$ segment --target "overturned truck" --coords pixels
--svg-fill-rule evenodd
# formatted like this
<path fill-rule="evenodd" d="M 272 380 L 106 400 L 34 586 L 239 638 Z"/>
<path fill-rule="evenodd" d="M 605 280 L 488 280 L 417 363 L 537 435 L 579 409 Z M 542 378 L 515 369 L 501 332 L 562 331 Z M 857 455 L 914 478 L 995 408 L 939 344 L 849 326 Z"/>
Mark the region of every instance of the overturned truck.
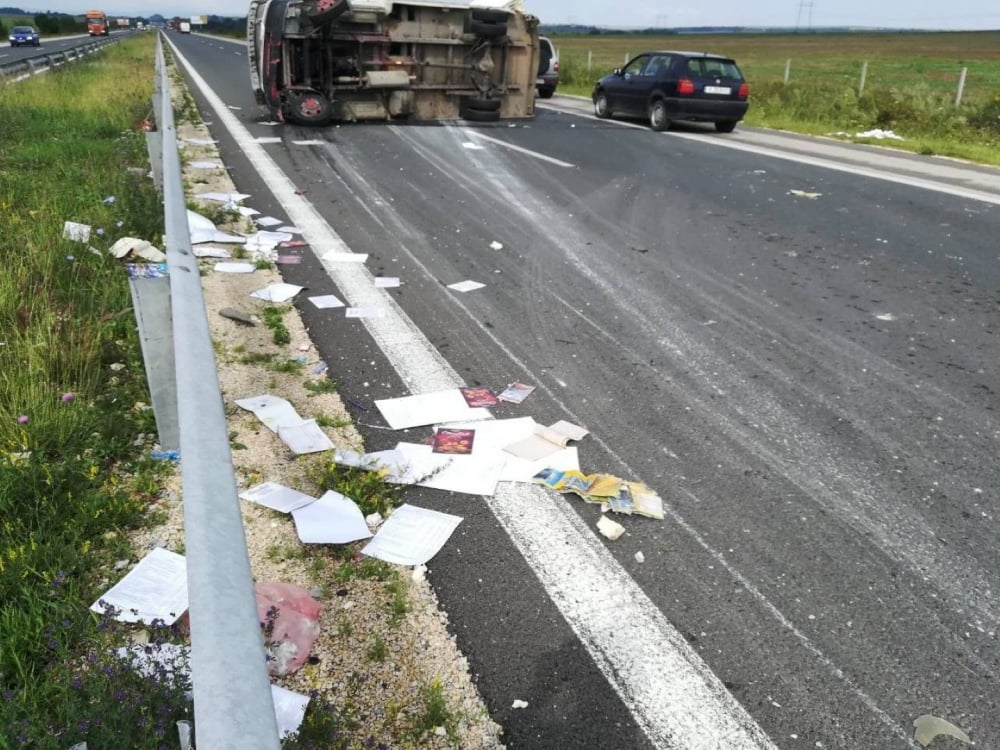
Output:
<path fill-rule="evenodd" d="M 275 118 L 305 124 L 323 124 L 330 120 L 407 119 L 422 121 L 460 118 L 484 122 L 531 116 L 534 112 L 535 86 L 539 63 L 538 20 L 520 11 L 518 0 L 408 0 L 402 3 L 385 0 L 251 0 L 247 21 L 251 80 L 258 103 L 267 106 Z"/>

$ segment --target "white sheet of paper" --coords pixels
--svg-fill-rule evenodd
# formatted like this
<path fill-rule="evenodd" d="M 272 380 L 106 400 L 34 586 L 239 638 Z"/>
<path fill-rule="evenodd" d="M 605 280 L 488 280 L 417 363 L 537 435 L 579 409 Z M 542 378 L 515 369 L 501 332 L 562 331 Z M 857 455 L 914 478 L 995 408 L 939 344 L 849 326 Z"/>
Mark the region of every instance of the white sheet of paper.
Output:
<path fill-rule="evenodd" d="M 384 312 L 381 308 L 363 307 L 348 307 L 345 311 L 345 317 L 350 318 L 379 318 L 384 317 Z"/>
<path fill-rule="evenodd" d="M 103 614 L 105 610 L 99 605 L 102 600 L 119 610 L 116 619 L 125 622 L 141 622 L 149 624 L 158 619 L 171 626 L 188 608 L 186 561 L 182 555 L 160 548 L 155 548 L 127 574 L 92 605 L 91 610 Z"/>
<path fill-rule="evenodd" d="M 353 500 L 333 491 L 328 491 L 313 503 L 293 511 L 292 514 L 299 539 L 304 543 L 327 544 L 345 544 L 372 536 L 361 511 Z"/>
<path fill-rule="evenodd" d="M 324 309 L 344 307 L 346 304 L 334 295 L 321 295 L 307 298 L 313 305 L 320 309 Z"/>
<path fill-rule="evenodd" d="M 487 408 L 470 408 L 459 390 L 455 388 L 441 391 L 396 398 L 376 400 L 375 404 L 390 427 L 397 430 L 426 425 L 463 421 L 471 421 L 490 418 L 491 414 Z"/>
<path fill-rule="evenodd" d="M 269 285 L 269 286 L 250 293 L 250 296 L 255 298 L 273 302 L 285 302 L 295 297 L 304 287 L 281 282 Z"/>
<path fill-rule="evenodd" d="M 279 425 L 292 425 L 300 423 L 302 419 L 291 404 L 285 399 L 266 394 L 237 400 L 234 402 L 242 408 L 253 412 L 262 423 L 277 434 Z"/>
<path fill-rule="evenodd" d="M 80 242 L 88 242 L 91 234 L 91 226 L 73 221 L 64 221 L 63 238 L 73 241 Z"/>
<path fill-rule="evenodd" d="M 485 284 L 470 280 L 463 281 L 448 285 L 448 288 L 463 293 L 480 289 L 485 287 Z"/>
<path fill-rule="evenodd" d="M 292 143 L 299 146 L 321 146 L 326 144 L 326 141 L 317 139 L 310 140 L 293 140 Z"/>
<path fill-rule="evenodd" d="M 245 194 L 236 192 L 232 193 L 216 192 L 197 193 L 196 198 L 224 203 L 237 203 L 250 197 L 250 194 Z"/>
<path fill-rule="evenodd" d="M 213 265 L 213 270 L 217 272 L 230 273 L 238 274 L 239 273 L 251 273 L 255 272 L 256 268 L 254 264 L 242 262 L 220 262 Z"/>
<path fill-rule="evenodd" d="M 281 220 L 274 217 L 266 216 L 258 218 L 254 221 L 258 226 L 265 227 L 277 226 L 283 224 Z"/>
<path fill-rule="evenodd" d="M 287 735 L 297 732 L 303 721 L 308 704 L 310 700 L 309 696 L 296 693 L 280 686 L 272 684 L 271 689 L 272 697 L 278 729 L 279 740 L 284 740 Z"/>
<path fill-rule="evenodd" d="M 318 425 L 315 419 L 306 419 L 294 424 L 279 424 L 277 433 L 282 442 L 297 455 L 333 450 L 334 446 L 328 437 Z"/>
<path fill-rule="evenodd" d="M 192 249 L 195 256 L 201 258 L 230 258 L 231 256 L 230 252 L 225 248 L 209 247 L 197 247 Z"/>
<path fill-rule="evenodd" d="M 457 516 L 404 504 L 392 513 L 372 540 L 362 549 L 362 553 L 395 564 L 414 566 L 424 564 L 436 555 L 463 519 Z"/>
<path fill-rule="evenodd" d="M 432 446 L 424 444 L 398 443 L 395 449 L 408 476 L 413 478 L 419 486 L 455 492 L 491 497 L 494 493 L 505 463 L 504 457 L 499 454 L 473 455 L 461 455 L 434 453 Z"/>
<path fill-rule="evenodd" d="M 223 165 L 215 161 L 201 160 L 196 160 L 189 163 L 189 167 L 197 169 L 209 169 L 222 168 Z"/>
<path fill-rule="evenodd" d="M 246 238 L 241 236 L 228 234 L 216 229 L 192 229 L 190 236 L 190 240 L 191 244 L 197 244 L 209 242 L 235 244 L 244 244 Z"/>
<path fill-rule="evenodd" d="M 462 145 L 465 148 L 471 150 L 482 150 L 485 148 L 478 144 L 471 142 L 463 142 Z"/>
<path fill-rule="evenodd" d="M 562 449 L 569 440 L 579 441 L 589 433 L 587 429 L 573 424 L 564 420 L 560 420 L 546 427 L 538 426 L 531 435 L 505 446 L 504 450 L 513 455 L 531 461 L 539 461 Z"/>
<path fill-rule="evenodd" d="M 342 262 L 365 263 L 368 257 L 368 254 L 361 253 L 339 252 L 330 252 L 322 255 L 322 260 L 333 262 Z"/>
<path fill-rule="evenodd" d="M 374 280 L 374 284 L 376 288 L 394 288 L 400 286 L 400 279 L 397 277 L 376 277 Z"/>
<path fill-rule="evenodd" d="M 240 498 L 269 508 L 282 513 L 289 513 L 312 503 L 316 502 L 316 498 L 275 482 L 265 482 L 249 488 L 238 494 Z"/>
<path fill-rule="evenodd" d="M 272 144 L 281 143 L 283 139 L 280 137 L 270 137 L 265 136 L 261 137 L 254 138 L 254 142 L 258 144 Z"/>
<path fill-rule="evenodd" d="M 249 207 L 243 206 L 237 206 L 236 209 L 241 216 L 246 217 L 254 216 L 260 213 L 258 210 Z"/>
<path fill-rule="evenodd" d="M 509 481 L 530 483 L 535 475 L 544 469 L 549 468 L 560 470 L 580 470 L 578 450 L 574 445 L 560 449 L 538 461 L 531 461 L 513 456 L 508 456 L 500 477 L 501 481 Z"/>
<path fill-rule="evenodd" d="M 288 225 L 282 225 L 275 231 L 293 234 L 301 234 L 302 230 L 296 226 Z"/>

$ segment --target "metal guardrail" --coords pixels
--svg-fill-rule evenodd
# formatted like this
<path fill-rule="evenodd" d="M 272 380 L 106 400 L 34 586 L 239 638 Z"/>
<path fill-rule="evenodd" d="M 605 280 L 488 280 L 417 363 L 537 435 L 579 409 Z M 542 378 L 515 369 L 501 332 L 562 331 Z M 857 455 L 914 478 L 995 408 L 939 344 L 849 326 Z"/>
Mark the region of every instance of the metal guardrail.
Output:
<path fill-rule="evenodd" d="M 208 750 L 279 750 L 280 746 L 235 479 L 227 427 L 196 257 L 192 253 L 170 90 L 161 37 L 157 38 L 156 58 L 157 84 L 157 139 L 161 148 L 166 251 L 169 279 L 184 510 L 185 554 L 187 561 L 196 747 Z"/>
<path fill-rule="evenodd" d="M 113 37 L 107 39 L 91 40 L 63 51 L 41 53 L 33 56 L 0 64 L 0 76 L 6 78 L 19 75 L 32 75 L 57 66 L 80 60 L 85 56 L 93 53 L 111 43 L 116 43 L 121 40 Z"/>

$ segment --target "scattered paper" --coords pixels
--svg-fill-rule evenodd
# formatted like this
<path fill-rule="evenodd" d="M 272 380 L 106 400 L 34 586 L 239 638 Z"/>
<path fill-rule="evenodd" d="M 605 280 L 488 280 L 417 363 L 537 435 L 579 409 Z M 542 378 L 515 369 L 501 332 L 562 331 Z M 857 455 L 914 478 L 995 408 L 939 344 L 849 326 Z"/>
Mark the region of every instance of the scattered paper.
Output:
<path fill-rule="evenodd" d="M 472 429 L 455 429 L 441 428 L 434 433 L 431 452 L 447 454 L 471 454 L 476 432 Z"/>
<path fill-rule="evenodd" d="M 913 724 L 915 728 L 914 739 L 925 748 L 938 736 L 942 735 L 952 737 L 966 744 L 972 744 L 968 735 L 954 724 L 935 716 L 929 715 L 923 715 L 914 720 Z"/>
<path fill-rule="evenodd" d="M 130 237 L 123 237 L 116 241 L 107 252 L 115 257 L 120 259 L 130 255 L 135 258 L 139 258 L 154 263 L 163 263 L 166 259 L 166 255 L 148 241 Z"/>
<path fill-rule="evenodd" d="M 250 293 L 250 296 L 262 300 L 274 302 L 285 302 L 290 300 L 296 296 L 304 287 L 281 282 L 270 285 L 264 288 Z"/>
<path fill-rule="evenodd" d="M 235 403 L 242 408 L 252 412 L 263 424 L 276 433 L 280 425 L 293 425 L 303 421 L 288 400 L 267 394 L 258 396 L 236 400 Z"/>
<path fill-rule="evenodd" d="M 310 140 L 293 140 L 292 143 L 299 146 L 319 146 L 326 145 L 327 141 L 316 139 Z"/>
<path fill-rule="evenodd" d="M 254 264 L 242 262 L 220 262 L 213 265 L 213 270 L 217 272 L 238 274 L 255 272 L 256 268 Z"/>
<path fill-rule="evenodd" d="M 241 216 L 245 217 L 249 217 L 257 215 L 260 213 L 258 210 L 248 207 L 244 206 L 236 206 L 235 209 Z"/>
<path fill-rule="evenodd" d="M 500 250 L 504 248 L 503 244 L 497 241 L 494 241 L 489 244 L 490 249 L 495 250 Z"/>
<path fill-rule="evenodd" d="M 334 295 L 321 295 L 307 298 L 313 305 L 319 309 L 326 309 L 344 307 L 346 304 Z"/>
<path fill-rule="evenodd" d="M 384 317 L 384 310 L 379 308 L 365 307 L 348 307 L 345 311 L 345 318 L 380 318 Z"/>
<path fill-rule="evenodd" d="M 553 491 L 575 493 L 587 502 L 606 505 L 614 512 L 628 514 L 634 513 L 661 520 L 665 517 L 662 500 L 657 493 L 643 483 L 627 481 L 613 475 L 605 474 L 594 474 L 586 475 L 579 471 L 570 471 L 548 468 L 533 476 L 533 481 L 543 484 Z"/>
<path fill-rule="evenodd" d="M 578 441 L 589 433 L 585 428 L 577 426 L 563 420 L 561 420 L 547 427 L 537 427 L 532 435 L 507 446 L 503 449 L 512 455 L 532 461 L 537 461 L 546 457 L 566 446 L 570 440 Z"/>
<path fill-rule="evenodd" d="M 307 419 L 296 423 L 279 425 L 277 431 L 279 437 L 294 454 L 299 455 L 333 450 L 334 446 L 328 437 L 318 425 L 315 419 Z"/>
<path fill-rule="evenodd" d="M 299 694 L 272 683 L 271 690 L 273 703 L 277 722 L 279 739 L 283 740 L 289 735 L 298 732 L 303 720 L 310 699 L 308 695 Z"/>
<path fill-rule="evenodd" d="M 463 281 L 448 285 L 448 288 L 463 293 L 480 289 L 485 287 L 485 284 L 470 280 Z"/>
<path fill-rule="evenodd" d="M 216 192 L 207 192 L 194 195 L 196 198 L 228 204 L 234 204 L 251 197 L 250 195 L 236 192 L 232 193 Z"/>
<path fill-rule="evenodd" d="M 494 406 L 500 402 L 490 387 L 461 387 L 459 389 L 468 406 L 474 408 Z"/>
<path fill-rule="evenodd" d="M 822 193 L 814 192 L 810 192 L 794 189 L 788 191 L 788 194 L 799 197 L 802 197 L 813 200 L 817 199 L 822 196 Z"/>
<path fill-rule="evenodd" d="M 155 620 L 161 620 L 167 625 L 172 625 L 188 608 L 186 560 L 179 554 L 160 548 L 155 548 L 124 577 L 91 606 L 92 611 L 103 614 L 105 610 L 101 601 L 117 609 L 116 619 L 125 622 L 141 622 L 149 625 Z"/>
<path fill-rule="evenodd" d="M 353 500 L 333 491 L 328 491 L 314 502 L 292 511 L 298 537 L 303 543 L 324 544 L 344 544 L 363 539 L 369 539 L 372 535 L 361 511 Z"/>
<path fill-rule="evenodd" d="M 240 498 L 269 508 L 282 513 L 290 513 L 309 504 L 316 502 L 316 498 L 280 484 L 273 482 L 265 482 L 249 488 L 238 494 Z"/>
<path fill-rule="evenodd" d="M 484 150 L 484 147 L 480 145 L 473 142 L 463 142 L 462 145 L 465 148 L 471 150 Z"/>
<path fill-rule="evenodd" d="M 460 421 L 470 421 L 490 418 L 490 413 L 487 409 L 469 407 L 459 390 L 457 388 L 397 398 L 376 400 L 375 404 L 391 428 L 397 430 L 419 426 Z"/>
<path fill-rule="evenodd" d="M 283 224 L 282 220 L 269 216 L 265 216 L 255 219 L 255 223 L 259 226 L 264 227 L 268 227 L 277 226 Z"/>
<path fill-rule="evenodd" d="M 91 226 L 84 224 L 71 221 L 64 221 L 63 238 L 69 240 L 83 243 L 89 241 L 91 232 Z"/>
<path fill-rule="evenodd" d="M 412 566 L 424 564 L 434 557 L 462 521 L 461 517 L 404 504 L 392 513 L 372 540 L 361 550 L 363 554 L 396 564 Z"/>
<path fill-rule="evenodd" d="M 227 249 L 209 246 L 200 246 L 192 248 L 194 256 L 201 258 L 220 258 L 227 259 L 231 257 L 230 253 Z"/>
<path fill-rule="evenodd" d="M 219 231 L 210 219 L 188 209 L 187 215 L 191 244 L 198 244 L 208 242 L 231 243 L 245 243 L 245 238 L 240 236 L 232 235 Z"/>
<path fill-rule="evenodd" d="M 376 288 L 394 288 L 400 286 L 400 279 L 397 277 L 376 277 L 374 280 L 374 284 Z"/>
<path fill-rule="evenodd" d="M 330 252 L 322 255 L 322 260 L 330 262 L 344 262 L 365 263 L 369 255 L 362 253 L 340 252 Z"/>
<path fill-rule="evenodd" d="M 502 401 L 518 404 L 522 403 L 535 389 L 535 387 L 518 382 L 514 382 L 498 395 L 497 398 Z"/>
<path fill-rule="evenodd" d="M 196 160 L 189 163 L 189 166 L 196 169 L 213 169 L 217 168 L 221 169 L 223 165 L 220 163 L 214 161 L 202 160 Z"/>
<path fill-rule="evenodd" d="M 904 138 L 896 134 L 891 130 L 885 130 L 876 128 L 867 131 L 857 132 L 855 135 L 856 138 L 865 138 L 881 140 L 884 139 L 897 140 L 902 141 Z"/>
<path fill-rule="evenodd" d="M 392 481 L 391 475 L 402 476 L 406 483 L 446 491 L 491 497 L 495 493 L 504 465 L 504 460 L 501 454 L 477 454 L 459 455 L 434 453 L 430 444 L 400 443 L 395 448 L 395 457 L 401 469 L 386 475 L 386 481 Z"/>
<path fill-rule="evenodd" d="M 261 144 L 272 144 L 281 143 L 283 139 L 280 137 L 258 137 L 254 139 L 254 143 Z"/>
<path fill-rule="evenodd" d="M 601 516 L 597 524 L 597 527 L 601 534 L 613 541 L 621 537 L 625 532 L 625 528 L 621 525 L 605 516 Z"/>
<path fill-rule="evenodd" d="M 303 230 L 295 226 L 287 225 L 282 225 L 275 231 L 293 234 L 301 234 Z"/>

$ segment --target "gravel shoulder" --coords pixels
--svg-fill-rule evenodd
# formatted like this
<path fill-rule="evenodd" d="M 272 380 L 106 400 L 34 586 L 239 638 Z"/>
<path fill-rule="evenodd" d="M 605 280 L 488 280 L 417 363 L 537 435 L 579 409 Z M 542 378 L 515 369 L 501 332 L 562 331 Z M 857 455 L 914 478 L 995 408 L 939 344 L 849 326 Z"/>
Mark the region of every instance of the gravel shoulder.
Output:
<path fill-rule="evenodd" d="M 341 736 L 331 747 L 452 748 L 486 749 L 502 748 L 500 727 L 493 722 L 471 679 L 468 664 L 448 630 L 448 622 L 421 570 L 395 566 L 388 580 L 365 577 L 356 555 L 361 543 L 344 547 L 301 544 L 290 517 L 247 502 L 240 502 L 254 580 L 293 583 L 310 591 L 321 604 L 321 630 L 310 659 L 299 671 L 277 681 L 282 686 L 301 693 L 315 692 L 340 709 L 351 724 L 350 737 Z M 310 375 L 319 357 L 294 307 L 263 302 L 249 296 L 250 292 L 282 280 L 274 266 L 245 274 L 215 273 L 213 260 L 201 260 L 206 312 L 215 348 L 221 392 L 226 406 L 237 486 L 241 490 L 263 481 L 279 482 L 316 497 L 322 492 L 315 479 L 328 455 L 294 456 L 253 414 L 234 405 L 236 399 L 267 393 L 287 399 L 304 418 L 324 416 L 325 431 L 338 448 L 363 449 L 362 441 L 338 395 L 315 386 L 331 374 Z M 158 546 L 183 550 L 183 502 L 178 471 L 164 494 L 165 524 L 143 531 L 135 541 L 140 551 Z M 188 195 L 209 191 L 232 192 L 236 190 L 224 169 L 191 169 L 192 160 L 221 160 L 214 146 L 184 146 L 182 156 Z M 272 331 L 259 320 L 262 308 L 278 306 L 291 339 L 287 345 L 274 344 Z M 432 726 L 427 697 L 431 686 L 445 698 L 447 722 Z M 178 123 L 179 139 L 211 138 L 204 125 Z M 259 321 L 256 325 L 241 324 L 218 314 L 222 308 L 235 308 Z M 237 218 L 236 223 L 218 227 L 224 231 L 250 231 L 250 221 Z M 278 371 L 272 363 L 296 360 L 303 366 L 296 372 Z M 208 214 L 218 211 L 219 203 L 195 201 Z M 226 246 L 235 257 L 238 246 Z"/>

